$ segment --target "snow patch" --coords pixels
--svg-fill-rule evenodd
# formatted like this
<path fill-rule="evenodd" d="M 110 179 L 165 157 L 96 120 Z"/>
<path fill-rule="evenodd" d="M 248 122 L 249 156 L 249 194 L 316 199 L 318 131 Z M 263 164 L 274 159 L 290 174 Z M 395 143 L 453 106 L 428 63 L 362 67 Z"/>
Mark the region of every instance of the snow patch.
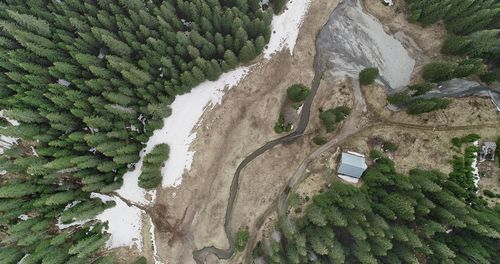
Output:
<path fill-rule="evenodd" d="M 286 48 L 288 48 L 291 54 L 293 55 L 293 51 L 299 32 L 300 27 L 310 5 L 311 0 L 295 0 L 287 3 L 287 9 L 281 14 L 273 17 L 271 26 L 272 34 L 266 49 L 264 51 L 264 57 L 267 59 L 271 58 L 271 55 Z"/>
<path fill-rule="evenodd" d="M 155 227 L 151 217 L 149 217 L 150 227 L 149 233 L 150 233 L 151 240 L 152 246 L 153 256 L 155 263 L 156 264 L 163 264 L 163 263 L 158 255 L 156 242 L 155 231 Z"/>
<path fill-rule="evenodd" d="M 162 177 L 163 175 L 162 187 L 173 187 L 178 186 L 181 182 L 184 171 L 190 169 L 193 160 L 194 152 L 189 150 L 190 143 L 196 138 L 196 133 L 193 132 L 199 122 L 202 115 L 207 108 L 211 108 L 217 104 L 220 104 L 226 88 L 230 89 L 239 83 L 239 82 L 248 72 L 251 67 L 240 67 L 232 71 L 222 74 L 217 81 L 206 81 L 194 88 L 189 93 L 177 96 L 171 105 L 172 113 L 169 117 L 165 118 L 163 128 L 154 131 L 153 135 L 149 139 L 144 151 L 141 156 L 151 151 L 157 144 L 167 143 L 170 148 L 169 158 L 162 169 Z M 131 181 L 137 184 L 137 179 L 133 180 L 129 180 L 124 177 L 124 183 Z M 138 165 L 142 168 L 142 160 L 140 160 Z M 138 174 L 133 176 L 138 178 Z"/>
<path fill-rule="evenodd" d="M 142 229 L 142 210 L 134 206 L 129 206 L 119 198 L 101 194 L 99 193 L 91 193 L 90 198 L 98 198 L 104 203 L 111 201 L 115 201 L 116 205 L 113 207 L 107 209 L 98 215 L 93 219 L 86 219 L 72 222 L 68 224 L 63 224 L 59 218 L 56 224 L 57 227 L 62 230 L 71 227 L 78 226 L 80 227 L 93 220 L 99 220 L 102 222 L 108 222 L 108 228 L 106 231 L 111 235 L 105 246 L 109 249 L 120 247 L 131 247 L 136 246 L 139 251 L 142 251 L 142 237 L 141 233 Z M 74 201 L 66 206 L 64 210 L 66 210 L 81 202 L 79 201 Z"/>
<path fill-rule="evenodd" d="M 480 179 L 479 175 L 478 162 L 478 153 L 476 152 L 474 153 L 475 157 L 471 165 L 472 170 L 473 169 L 472 174 L 473 172 L 473 178 L 474 184 L 477 190 L 476 194 L 477 193 L 479 192 L 479 188 L 478 184 Z M 477 147 L 479 146 L 479 140 L 475 140 L 477 141 L 473 142 L 473 145 Z"/>
<path fill-rule="evenodd" d="M 142 211 L 138 208 L 133 206 L 129 207 L 125 202 L 118 198 L 95 193 L 94 196 L 100 198 L 103 202 L 112 200 L 116 202 L 116 206 L 108 209 L 96 216 L 96 219 L 104 222 L 108 221 L 108 227 L 107 232 L 111 235 L 109 239 L 106 243 L 106 247 L 109 249 L 120 247 L 131 247 L 135 245 L 139 251 L 142 251 L 142 237 L 141 233 L 142 229 Z"/>
<path fill-rule="evenodd" d="M 68 87 L 69 87 L 71 83 L 69 81 L 62 79 L 58 79 L 58 84 Z"/>
<path fill-rule="evenodd" d="M 12 125 L 15 126 L 19 126 L 19 122 L 16 120 L 14 120 L 4 116 L 4 110 L 0 110 L 0 118 L 3 118 Z"/>
<path fill-rule="evenodd" d="M 29 216 L 25 214 L 22 214 L 18 216 L 18 219 L 22 220 L 20 221 L 25 221 L 29 219 L 30 217 Z"/>

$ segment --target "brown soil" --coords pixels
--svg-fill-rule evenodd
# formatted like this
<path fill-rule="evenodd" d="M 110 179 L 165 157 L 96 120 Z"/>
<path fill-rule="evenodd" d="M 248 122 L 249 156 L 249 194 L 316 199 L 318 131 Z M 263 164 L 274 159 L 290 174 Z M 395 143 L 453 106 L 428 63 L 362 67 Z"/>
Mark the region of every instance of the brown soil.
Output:
<path fill-rule="evenodd" d="M 313 78 L 314 41 L 317 33 L 339 1 L 318 0 L 313 1 L 303 24 L 292 57 L 287 50 L 277 54 L 267 61 L 261 60 L 238 86 L 227 92 L 221 104 L 204 114 L 201 122 L 196 130 L 197 138 L 190 147 L 196 151 L 191 170 L 184 174 L 182 184 L 178 187 L 158 191 L 157 203 L 152 209 L 157 232 L 156 237 L 159 254 L 164 263 L 194 263 L 192 251 L 206 246 L 229 247 L 223 227 L 229 189 L 234 172 L 243 158 L 266 142 L 278 137 L 273 128 L 285 99 L 286 88 L 295 83 L 310 84 Z M 416 166 L 427 168 L 438 168 L 444 172 L 449 172 L 450 141 L 452 137 L 474 132 L 490 137 L 497 133 L 498 128 L 440 131 L 432 131 L 432 126 L 453 126 L 476 125 L 487 123 L 498 124 L 498 115 L 494 113 L 489 101 L 478 98 L 455 99 L 448 109 L 415 117 L 400 113 L 393 113 L 385 108 L 386 94 L 381 87 L 374 85 L 363 88 L 369 108 L 374 114 L 362 118 L 378 123 L 386 119 L 393 122 L 428 126 L 428 129 L 407 128 L 395 124 L 368 128 L 350 138 L 341 148 L 369 153 L 367 139 L 378 136 L 399 144 L 399 150 L 392 154 L 398 168 L 404 172 Z M 317 111 L 321 107 L 326 109 L 342 105 L 352 106 L 353 97 L 348 82 L 333 82 L 325 78 L 321 84 L 311 110 L 311 119 L 305 135 L 292 144 L 278 146 L 257 158 L 243 170 L 231 228 L 236 231 L 240 226 L 249 226 L 251 234 L 257 234 L 257 240 L 264 232 L 268 235 L 276 219 L 275 213 L 265 220 L 264 229 L 255 230 L 256 221 L 275 201 L 277 194 L 297 168 L 298 164 L 317 147 L 311 141 L 314 136 L 323 135 L 329 140 L 335 137 L 334 133 L 327 134 L 321 125 Z M 380 0 L 366 0 L 367 9 L 382 21 L 388 32 L 402 31 L 416 42 L 414 46 L 409 39 L 407 44 L 411 54 L 417 61 L 416 73 L 421 66 L 432 58 L 439 58 L 439 48 L 445 34 L 442 26 L 438 25 L 423 29 L 406 21 L 403 13 L 395 10 L 405 10 L 398 0 L 396 8 L 389 8 L 382 5 Z M 336 147 L 325 152 L 308 167 L 306 179 L 295 191 L 303 196 L 310 196 L 337 179 L 334 175 L 337 163 Z M 243 263 L 246 251 L 225 262 L 209 255 L 205 263 Z M 125 258 L 120 263 L 130 263 L 130 258 Z"/>
<path fill-rule="evenodd" d="M 155 217 L 158 231 L 156 235 L 159 254 L 163 261 L 170 263 L 194 263 L 192 256 L 193 250 L 212 245 L 221 248 L 228 247 L 223 227 L 230 183 L 237 166 L 245 156 L 268 141 L 279 136 L 274 132 L 273 127 L 285 98 L 286 88 L 295 83 L 311 84 L 314 73 L 313 69 L 314 43 L 316 34 L 325 22 L 338 1 L 321 0 L 312 2 L 309 12 L 315 15 L 306 15 L 292 57 L 287 50 L 276 54 L 268 61 L 259 62 L 239 85 L 227 92 L 221 104 L 203 115 L 201 123 L 196 130 L 197 138 L 190 147 L 196 151 L 191 170 L 185 174 L 181 185 L 176 188 L 159 190 L 157 203 L 153 209 L 159 217 Z M 293 167 L 287 165 L 297 163 L 311 148 L 310 138 L 303 138 L 293 145 L 279 146 L 260 157 L 249 165 L 242 173 L 240 191 L 236 200 L 233 222 L 233 231 L 244 225 L 252 226 L 259 214 L 269 206 L 279 187 L 293 171 Z M 220 261 L 209 255 L 206 263 L 240 263 L 239 255 L 228 261 Z M 166 223 L 177 228 L 174 233 L 160 227 Z M 322 97 L 328 98 L 328 93 L 322 92 Z"/>

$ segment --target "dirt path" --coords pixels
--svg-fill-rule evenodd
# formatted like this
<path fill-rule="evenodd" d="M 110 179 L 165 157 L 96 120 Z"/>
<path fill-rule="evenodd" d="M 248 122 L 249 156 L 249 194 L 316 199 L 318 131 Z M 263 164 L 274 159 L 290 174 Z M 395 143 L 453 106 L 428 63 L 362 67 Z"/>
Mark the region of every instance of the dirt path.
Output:
<path fill-rule="evenodd" d="M 286 185 L 283 192 L 279 195 L 278 208 L 277 206 L 279 216 L 283 216 L 286 212 L 288 207 L 287 204 L 287 198 L 291 190 L 293 190 L 301 180 L 304 174 L 304 172 L 310 162 L 315 159 L 325 151 L 344 142 L 348 137 L 360 131 L 365 127 L 363 124 L 362 120 L 367 112 L 367 106 L 363 97 L 358 79 L 351 79 L 354 97 L 354 106 L 351 114 L 340 130 L 333 139 L 318 148 L 313 152 L 304 160 L 302 161 L 297 169 Z"/>
<path fill-rule="evenodd" d="M 191 169 L 184 174 L 182 184 L 176 188 L 158 190 L 158 197 L 153 209 L 161 218 L 153 219 L 156 226 L 156 236 L 160 257 L 170 263 L 194 263 L 192 251 L 210 245 L 220 248 L 229 248 L 224 228 L 225 216 L 231 182 L 239 163 L 253 151 L 268 142 L 279 137 L 273 130 L 273 126 L 278 117 L 281 104 L 285 100 L 286 88 L 290 85 L 296 83 L 310 84 L 314 76 L 313 65 L 315 36 L 339 1 L 317 0 L 312 2 L 309 11 L 315 14 L 306 16 L 303 24 L 292 56 L 288 50 L 276 54 L 268 61 L 262 59 L 238 85 L 226 93 L 221 104 L 204 114 L 196 131 L 197 137 L 191 146 L 191 150 L 196 151 Z M 260 199 L 259 194 L 246 188 L 239 191 L 253 199 Z M 273 181 L 283 181 L 277 172 L 271 177 L 263 177 L 259 179 Z M 262 185 L 261 190 L 274 190 L 276 183 Z M 213 256 L 208 256 L 205 263 L 222 263 Z M 258 211 L 260 207 L 267 208 L 268 202 L 251 209 Z M 253 169 L 245 169 L 244 174 L 254 174 Z M 177 228 L 174 232 L 168 231 L 170 225 Z M 244 219 L 253 222 L 255 218 L 250 217 Z M 298 162 L 302 157 L 296 157 Z"/>

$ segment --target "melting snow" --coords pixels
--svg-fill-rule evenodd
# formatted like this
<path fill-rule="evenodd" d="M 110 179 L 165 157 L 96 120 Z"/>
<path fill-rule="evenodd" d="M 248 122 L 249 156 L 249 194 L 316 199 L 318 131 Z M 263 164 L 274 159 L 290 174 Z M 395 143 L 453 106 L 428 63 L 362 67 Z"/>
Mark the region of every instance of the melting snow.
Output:
<path fill-rule="evenodd" d="M 95 217 L 103 222 L 108 221 L 108 228 L 107 232 L 111 234 L 110 238 L 105 245 L 108 249 L 120 247 L 131 247 L 135 245 L 139 251 L 142 251 L 142 237 L 141 233 L 142 229 L 142 211 L 138 208 L 133 206 L 129 207 L 125 202 L 118 198 L 100 194 L 93 193 L 94 197 L 100 198 L 104 202 L 113 200 L 116 202 L 116 206 L 108 209 Z"/>
<path fill-rule="evenodd" d="M 62 85 L 67 87 L 70 86 L 71 83 L 69 81 L 62 79 L 58 79 L 58 84 Z"/>
<path fill-rule="evenodd" d="M 477 193 L 478 191 L 479 193 L 479 189 L 478 185 L 480 178 L 479 179 L 479 174 L 477 158 L 478 153 L 476 152 L 474 153 L 475 157 L 471 165 L 471 166 L 473 170 L 473 177 L 475 187 L 478 189 Z M 473 141 L 473 145 L 477 147 L 479 146 L 479 142 L 478 140 L 474 142 Z"/>
<path fill-rule="evenodd" d="M 20 123 L 16 120 L 14 120 L 4 116 L 4 110 L 0 110 L 0 118 L 3 118 L 8 121 L 11 125 L 16 126 L 20 125 L 18 124 Z"/>
<path fill-rule="evenodd" d="M 298 36 L 300 27 L 310 5 L 311 0 L 295 0 L 287 3 L 286 10 L 282 14 L 273 17 L 271 26 L 272 28 L 272 34 L 266 49 L 264 51 L 264 57 L 268 59 L 271 58 L 271 55 L 286 48 L 289 49 L 291 54 L 293 54 L 293 50 Z"/>
<path fill-rule="evenodd" d="M 190 143 L 196 138 L 196 133 L 192 132 L 195 128 L 207 107 L 211 108 L 215 105 L 221 102 L 226 87 L 229 89 L 237 85 L 242 78 L 248 73 L 250 67 L 240 67 L 232 71 L 221 75 L 217 81 L 206 81 L 193 89 L 187 94 L 177 96 L 171 106 L 172 111 L 172 115 L 164 119 L 164 128 L 156 130 L 149 140 L 146 147 L 146 152 L 151 151 L 155 145 L 166 143 L 170 146 L 170 151 L 169 158 L 162 169 L 163 180 L 162 187 L 173 187 L 178 186 L 181 182 L 184 170 L 190 170 L 194 152 L 189 150 Z"/>
<path fill-rule="evenodd" d="M 390 6 L 392 6 L 394 4 L 393 1 L 394 0 L 383 0 L 384 2 L 385 3 L 389 5 Z"/>

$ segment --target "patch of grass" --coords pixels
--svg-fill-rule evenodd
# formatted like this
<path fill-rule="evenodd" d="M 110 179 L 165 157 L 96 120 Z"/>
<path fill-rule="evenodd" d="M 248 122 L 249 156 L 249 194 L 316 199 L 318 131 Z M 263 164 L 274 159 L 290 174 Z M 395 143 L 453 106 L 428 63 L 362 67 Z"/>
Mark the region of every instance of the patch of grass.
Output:
<path fill-rule="evenodd" d="M 280 115 L 277 122 L 276 122 L 274 127 L 274 131 L 279 134 L 286 132 L 290 132 L 292 127 L 292 125 L 290 124 L 285 124 L 285 122 L 284 117 Z"/>
<path fill-rule="evenodd" d="M 412 115 L 416 115 L 420 114 L 434 111 L 447 108 L 451 100 L 439 98 L 435 98 L 427 99 L 426 99 L 421 98 L 410 101 L 408 104 L 407 113 Z"/>
<path fill-rule="evenodd" d="M 341 121 L 343 120 L 350 114 L 351 110 L 349 107 L 344 106 L 340 106 L 333 109 L 330 109 L 322 112 L 320 108 L 320 116 L 319 114 L 320 119 L 325 126 L 327 132 L 333 132 L 336 128 L 336 124 Z"/>
<path fill-rule="evenodd" d="M 500 197 L 500 194 L 497 194 L 490 190 L 484 190 L 483 192 L 485 196 L 492 198 Z"/>
<path fill-rule="evenodd" d="M 429 91 L 435 88 L 436 86 L 435 84 L 427 82 L 423 82 L 425 83 L 422 83 L 411 85 L 408 86 L 408 89 L 415 92 L 414 93 L 413 96 L 417 96 L 425 94 Z"/>
<path fill-rule="evenodd" d="M 382 149 L 385 151 L 395 152 L 398 148 L 398 145 L 394 143 L 389 141 L 385 141 L 382 146 Z"/>
<path fill-rule="evenodd" d="M 313 143 L 317 145 L 325 145 L 323 144 L 327 143 L 327 139 L 325 137 L 321 136 L 315 136 L 313 139 Z"/>
<path fill-rule="evenodd" d="M 289 198 L 289 204 L 291 207 L 296 209 L 297 208 L 301 205 L 301 200 L 302 200 L 299 194 L 297 193 L 292 193 Z"/>
<path fill-rule="evenodd" d="M 368 85 L 372 84 L 379 74 L 379 72 L 378 68 L 364 68 L 359 74 L 359 81 L 361 85 Z"/>
<path fill-rule="evenodd" d="M 373 161 L 374 159 L 374 161 L 383 157 L 382 151 L 381 153 L 379 150 L 373 149 L 370 151 L 370 156 Z"/>
<path fill-rule="evenodd" d="M 248 227 L 247 228 L 246 226 L 239 229 L 235 236 L 235 246 L 237 251 L 242 252 L 245 248 L 247 244 L 250 237 L 250 233 Z"/>

